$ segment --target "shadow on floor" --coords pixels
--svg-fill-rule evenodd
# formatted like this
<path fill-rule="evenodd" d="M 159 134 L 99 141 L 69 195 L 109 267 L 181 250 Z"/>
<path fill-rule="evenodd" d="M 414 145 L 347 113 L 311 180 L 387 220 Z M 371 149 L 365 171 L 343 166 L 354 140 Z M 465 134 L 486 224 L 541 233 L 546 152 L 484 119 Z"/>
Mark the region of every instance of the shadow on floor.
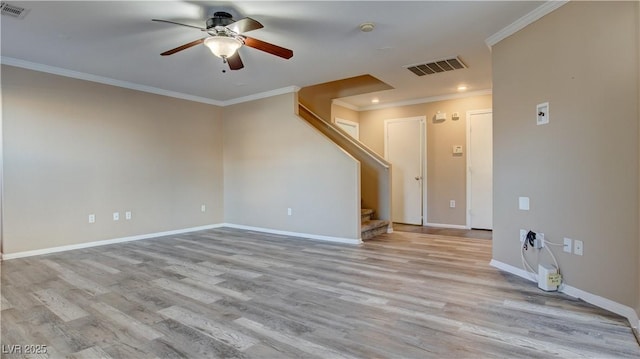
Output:
<path fill-rule="evenodd" d="M 416 225 L 411 225 L 393 222 L 393 231 L 406 232 L 419 233 L 439 235 L 481 239 L 485 239 L 492 240 L 492 230 L 486 230 L 470 229 L 472 230 L 433 227 Z"/>

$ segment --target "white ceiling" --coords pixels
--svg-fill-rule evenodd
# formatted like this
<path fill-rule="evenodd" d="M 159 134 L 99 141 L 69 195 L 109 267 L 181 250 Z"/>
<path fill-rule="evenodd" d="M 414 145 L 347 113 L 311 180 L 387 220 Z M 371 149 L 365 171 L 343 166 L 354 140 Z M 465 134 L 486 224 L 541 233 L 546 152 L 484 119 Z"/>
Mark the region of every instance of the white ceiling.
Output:
<path fill-rule="evenodd" d="M 4 63 L 29 62 L 222 102 L 292 86 L 302 87 L 365 74 L 370 74 L 396 88 L 374 94 L 342 98 L 343 102 L 361 108 L 369 106 L 372 97 L 378 97 L 381 104 L 439 96 L 456 93 L 458 84 L 466 84 L 470 92 L 491 89 L 491 55 L 484 40 L 541 5 L 542 1 L 310 1 L 103 1 L 7 1 L 30 10 L 25 19 L 1 16 L 1 53 Z M 261 22 L 265 27 L 246 34 L 293 50 L 295 56 L 287 60 L 247 47 L 239 49 L 245 68 L 237 71 L 222 71 L 226 66 L 202 45 L 163 58 L 160 53 L 204 36 L 196 29 L 150 21 L 154 18 L 180 22 L 203 27 L 206 16 L 220 10 L 230 12 L 236 20 L 248 16 Z M 419 77 L 406 70 L 405 66 L 441 59 L 458 55 L 469 68 L 461 70 Z M 373 32 L 360 32 L 359 25 L 365 21 L 377 24 Z"/>

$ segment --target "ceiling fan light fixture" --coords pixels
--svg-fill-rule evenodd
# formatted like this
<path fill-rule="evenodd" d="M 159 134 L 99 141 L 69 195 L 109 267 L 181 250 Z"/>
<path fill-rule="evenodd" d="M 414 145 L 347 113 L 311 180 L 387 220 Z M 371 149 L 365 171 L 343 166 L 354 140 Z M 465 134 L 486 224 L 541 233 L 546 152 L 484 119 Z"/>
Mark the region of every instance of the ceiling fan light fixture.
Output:
<path fill-rule="evenodd" d="M 225 36 L 214 36 L 204 39 L 204 45 L 208 47 L 212 53 L 216 56 L 224 59 L 233 56 L 238 49 L 243 45 L 242 41 L 235 37 Z"/>

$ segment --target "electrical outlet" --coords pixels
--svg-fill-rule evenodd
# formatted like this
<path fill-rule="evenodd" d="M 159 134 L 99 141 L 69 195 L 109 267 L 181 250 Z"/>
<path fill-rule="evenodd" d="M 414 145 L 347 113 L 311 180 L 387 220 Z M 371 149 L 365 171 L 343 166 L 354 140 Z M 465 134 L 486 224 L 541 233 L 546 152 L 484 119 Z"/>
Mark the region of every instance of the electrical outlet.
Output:
<path fill-rule="evenodd" d="M 583 241 L 579 240 L 575 240 L 574 243 L 574 254 L 581 256 L 583 255 Z"/>
<path fill-rule="evenodd" d="M 113 215 L 113 221 L 118 221 L 119 219 L 119 212 L 114 212 Z"/>
<path fill-rule="evenodd" d="M 454 200 L 450 200 L 450 208 L 455 208 L 456 206 L 456 201 Z"/>
<path fill-rule="evenodd" d="M 127 220 L 131 220 L 132 218 L 132 213 L 131 211 L 127 211 L 126 213 L 125 211 L 125 219 Z"/>
<path fill-rule="evenodd" d="M 563 251 L 568 253 L 572 253 L 572 239 L 570 238 L 566 238 L 565 236 L 564 240 L 563 245 L 564 243 L 563 250 Z"/>
<path fill-rule="evenodd" d="M 88 217 L 88 223 L 95 223 L 96 219 L 96 218 L 95 214 L 89 214 Z"/>
<path fill-rule="evenodd" d="M 520 229 L 520 242 L 523 243 L 526 239 L 528 231 L 529 230 L 524 229 Z"/>
<path fill-rule="evenodd" d="M 292 208 L 287 208 L 287 214 L 288 216 L 292 216 Z"/>
<path fill-rule="evenodd" d="M 201 212 L 206 212 L 206 206 L 207 205 L 203 204 L 201 206 Z"/>
<path fill-rule="evenodd" d="M 534 241 L 533 248 L 537 249 L 541 249 L 543 246 L 542 242 L 536 235 L 536 239 Z"/>
<path fill-rule="evenodd" d="M 538 232 L 537 234 L 536 232 L 536 238 L 539 243 L 539 248 L 545 247 L 545 237 L 544 233 L 542 233 Z"/>

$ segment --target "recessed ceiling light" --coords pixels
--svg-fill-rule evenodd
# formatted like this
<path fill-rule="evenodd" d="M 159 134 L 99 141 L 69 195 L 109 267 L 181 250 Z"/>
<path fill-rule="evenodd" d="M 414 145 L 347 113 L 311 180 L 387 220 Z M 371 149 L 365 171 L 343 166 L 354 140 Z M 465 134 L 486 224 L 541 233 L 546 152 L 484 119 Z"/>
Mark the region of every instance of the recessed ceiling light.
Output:
<path fill-rule="evenodd" d="M 379 103 L 379 99 L 377 98 L 373 98 L 371 101 L 371 103 L 375 104 Z"/>
<path fill-rule="evenodd" d="M 458 86 L 457 90 L 460 91 L 465 91 L 467 90 L 467 86 L 465 85 L 462 85 Z"/>

